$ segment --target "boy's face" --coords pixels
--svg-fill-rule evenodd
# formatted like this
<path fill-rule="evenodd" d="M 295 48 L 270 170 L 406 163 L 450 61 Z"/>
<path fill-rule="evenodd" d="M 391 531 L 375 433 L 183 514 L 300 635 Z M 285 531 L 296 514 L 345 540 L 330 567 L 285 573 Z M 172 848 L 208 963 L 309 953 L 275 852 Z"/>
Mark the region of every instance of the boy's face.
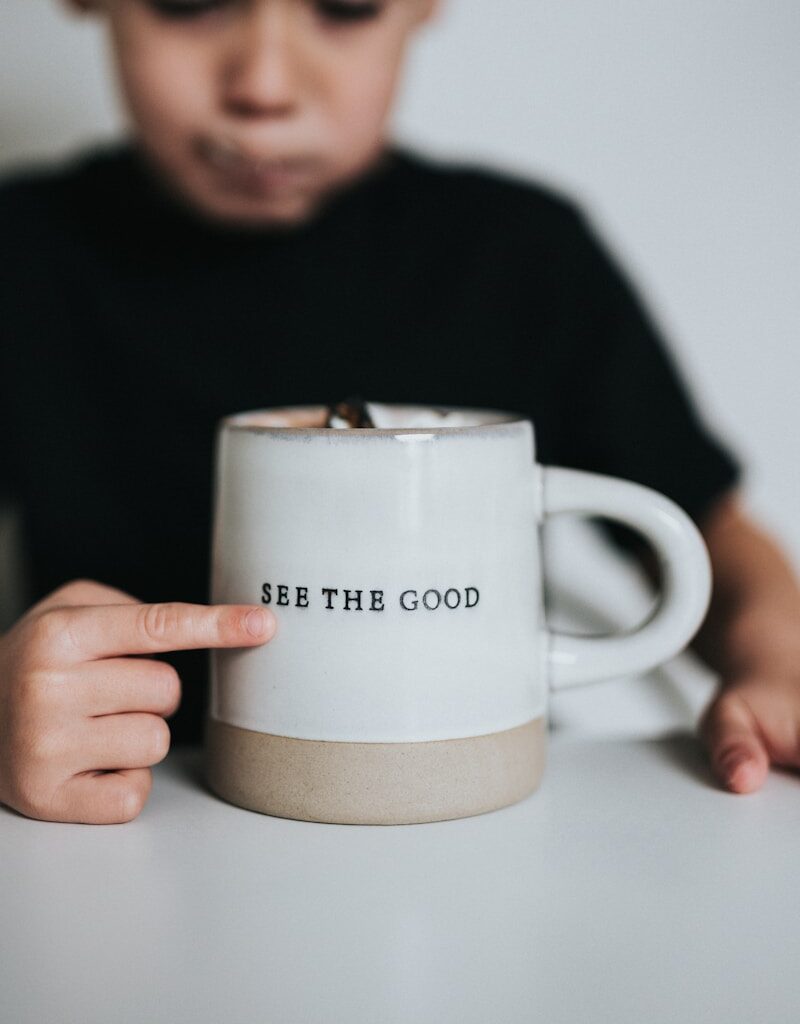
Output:
<path fill-rule="evenodd" d="M 352 180 L 374 163 L 383 149 L 386 120 L 396 88 L 405 48 L 415 28 L 430 15 L 437 0 L 69 0 L 74 6 L 102 11 L 108 19 L 118 72 L 140 148 L 173 194 L 210 219 L 244 226 L 293 225 L 308 219 L 329 194 Z"/>

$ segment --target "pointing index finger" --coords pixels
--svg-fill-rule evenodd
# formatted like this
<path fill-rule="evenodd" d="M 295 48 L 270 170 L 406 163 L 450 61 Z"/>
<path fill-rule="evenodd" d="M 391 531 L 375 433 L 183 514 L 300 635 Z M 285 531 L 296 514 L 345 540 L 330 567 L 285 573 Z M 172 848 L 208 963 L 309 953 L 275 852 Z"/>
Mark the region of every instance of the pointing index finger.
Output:
<path fill-rule="evenodd" d="M 272 610 L 252 605 L 206 605 L 183 602 L 163 602 L 151 604 L 86 606 L 69 609 L 71 637 L 81 654 L 81 660 L 92 660 L 129 654 L 143 654 L 195 649 L 257 646 L 269 639 L 275 631 L 276 621 Z"/>

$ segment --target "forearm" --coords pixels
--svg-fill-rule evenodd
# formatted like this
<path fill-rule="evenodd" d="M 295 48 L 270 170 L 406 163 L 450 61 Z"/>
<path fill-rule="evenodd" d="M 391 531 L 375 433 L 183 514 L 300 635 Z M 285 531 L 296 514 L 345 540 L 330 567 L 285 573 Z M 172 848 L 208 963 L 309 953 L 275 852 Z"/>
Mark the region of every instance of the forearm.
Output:
<path fill-rule="evenodd" d="M 709 612 L 691 646 L 722 678 L 734 678 L 750 671 L 770 668 L 800 672 L 800 586 L 790 564 L 773 539 L 747 517 L 736 504 L 726 503 L 709 522 L 703 531 L 711 558 L 714 577 L 714 587 Z"/>

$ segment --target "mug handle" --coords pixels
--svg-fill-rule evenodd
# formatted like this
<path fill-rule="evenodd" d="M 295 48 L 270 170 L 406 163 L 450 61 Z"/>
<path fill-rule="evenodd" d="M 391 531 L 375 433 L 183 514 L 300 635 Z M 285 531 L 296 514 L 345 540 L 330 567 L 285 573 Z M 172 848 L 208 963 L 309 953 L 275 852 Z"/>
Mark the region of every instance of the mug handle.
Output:
<path fill-rule="evenodd" d="M 712 579 L 710 559 L 702 536 L 692 520 L 677 504 L 655 490 L 633 482 L 599 474 L 553 466 L 539 466 L 541 473 L 541 498 L 540 521 L 549 516 L 568 512 L 609 518 L 633 528 L 653 546 L 660 562 L 663 584 L 661 600 L 648 619 L 633 631 L 602 637 L 580 637 L 547 630 L 547 670 L 550 690 L 558 690 L 621 676 L 642 673 L 670 659 L 687 645 L 701 624 L 710 602 Z"/>

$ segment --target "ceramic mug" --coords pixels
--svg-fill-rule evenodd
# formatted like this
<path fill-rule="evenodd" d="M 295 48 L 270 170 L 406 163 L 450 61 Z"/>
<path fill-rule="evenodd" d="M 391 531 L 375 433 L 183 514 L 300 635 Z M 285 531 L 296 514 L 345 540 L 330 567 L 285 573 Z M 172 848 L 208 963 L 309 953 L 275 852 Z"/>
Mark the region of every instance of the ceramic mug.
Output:
<path fill-rule="evenodd" d="M 325 406 L 295 406 L 239 413 L 220 420 L 216 437 L 211 596 L 212 603 L 261 603 L 274 609 L 279 626 L 271 642 L 255 648 L 211 650 L 211 691 L 205 738 L 206 774 L 211 790 L 234 804 L 268 814 L 305 820 L 368 824 L 416 823 L 475 815 L 516 802 L 537 788 L 544 766 L 549 691 L 646 671 L 673 657 L 689 642 L 704 617 L 710 597 L 710 562 L 701 535 L 687 514 L 670 499 L 651 489 L 622 479 L 536 463 L 533 423 L 523 415 L 493 409 L 448 409 L 465 425 L 327 429 Z M 662 569 L 663 594 L 652 616 L 635 631 L 604 637 L 573 636 L 550 631 L 544 619 L 540 528 L 545 517 L 567 512 L 611 518 L 636 530 L 654 547 Z M 385 405 L 395 423 L 418 422 L 423 406 Z"/>

